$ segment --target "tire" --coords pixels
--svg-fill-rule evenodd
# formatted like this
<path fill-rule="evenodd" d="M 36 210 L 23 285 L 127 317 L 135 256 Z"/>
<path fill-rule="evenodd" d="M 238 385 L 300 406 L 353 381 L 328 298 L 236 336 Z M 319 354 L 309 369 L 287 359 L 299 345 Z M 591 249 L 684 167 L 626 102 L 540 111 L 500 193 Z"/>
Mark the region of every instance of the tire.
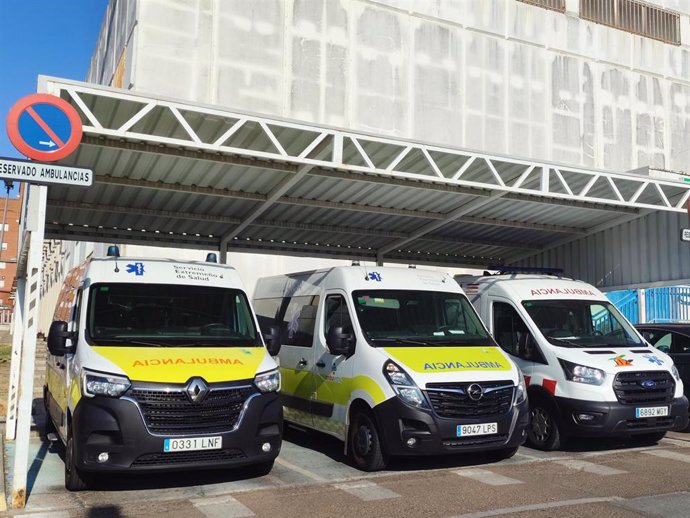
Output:
<path fill-rule="evenodd" d="M 353 415 L 348 431 L 348 451 L 354 466 L 361 470 L 370 472 L 384 469 L 387 464 L 387 459 L 384 453 L 379 433 L 372 415 L 368 412 L 360 410 Z"/>
<path fill-rule="evenodd" d="M 70 431 L 65 448 L 65 488 L 69 491 L 75 492 L 84 490 L 90 487 L 92 482 L 91 477 L 83 473 L 76 467 L 75 462 L 74 441 Z"/>
<path fill-rule="evenodd" d="M 533 448 L 544 451 L 552 451 L 557 449 L 561 446 L 562 440 L 562 435 L 559 426 L 557 416 L 551 405 L 547 403 L 542 399 L 538 399 L 530 403 L 530 425 L 528 429 L 528 444 Z"/>
<path fill-rule="evenodd" d="M 662 440 L 665 436 L 667 432 L 663 431 L 661 432 L 653 432 L 636 435 L 632 436 L 634 441 L 638 443 L 645 444 L 655 444 Z"/>
<path fill-rule="evenodd" d="M 252 478 L 257 477 L 268 475 L 271 471 L 274 465 L 274 460 L 263 462 L 251 465 L 246 467 L 246 471 Z"/>

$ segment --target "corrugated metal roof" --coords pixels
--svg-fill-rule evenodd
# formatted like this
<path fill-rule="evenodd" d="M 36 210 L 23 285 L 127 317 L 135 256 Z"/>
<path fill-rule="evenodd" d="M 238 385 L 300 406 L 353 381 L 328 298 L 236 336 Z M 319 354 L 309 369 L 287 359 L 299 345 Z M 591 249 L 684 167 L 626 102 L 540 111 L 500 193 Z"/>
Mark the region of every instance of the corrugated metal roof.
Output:
<path fill-rule="evenodd" d="M 304 124 L 151 97 L 60 79 L 42 78 L 42 88 L 71 102 L 82 116 L 84 135 L 82 146 L 65 163 L 94 169 L 96 182 L 88 190 L 56 186 L 49 187 L 46 238 L 51 238 L 243 250 L 330 257 L 373 258 L 414 263 L 477 265 L 496 263 L 544 249 L 564 238 L 581 236 L 619 217 L 633 218 L 651 210 L 683 213 L 690 194 L 690 185 L 679 182 L 520 160 Z"/>

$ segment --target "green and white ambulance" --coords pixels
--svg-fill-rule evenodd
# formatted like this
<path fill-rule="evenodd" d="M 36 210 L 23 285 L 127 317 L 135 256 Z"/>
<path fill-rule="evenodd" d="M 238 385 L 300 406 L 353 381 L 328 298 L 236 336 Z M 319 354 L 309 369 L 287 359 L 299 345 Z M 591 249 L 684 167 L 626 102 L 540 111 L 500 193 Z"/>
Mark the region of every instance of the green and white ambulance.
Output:
<path fill-rule="evenodd" d="M 391 455 L 430 455 L 482 450 L 492 452 L 493 457 L 510 457 L 525 440 L 528 417 L 524 380 L 512 360 L 496 345 L 461 289 L 447 273 L 407 268 L 378 267 L 371 269 L 356 265 L 259 279 L 253 301 L 262 330 L 281 343 L 279 361 L 281 370 L 284 416 L 287 421 L 338 437 L 358 468 L 365 470 L 382 470 Z"/>
<path fill-rule="evenodd" d="M 636 438 L 640 442 L 657 442 L 667 431 L 684 429 L 688 422 L 688 401 L 683 394 L 683 384 L 671 357 L 646 343 L 634 328 L 597 288 L 581 281 L 539 273 L 518 273 L 529 269 L 507 268 L 498 274 L 479 277 L 462 276 L 457 278 L 501 347 L 519 366 L 527 382 L 532 423 L 528 435 L 529 444 L 541 450 L 556 450 L 570 436 L 590 437 L 625 436 Z"/>
<path fill-rule="evenodd" d="M 90 258 L 69 272 L 63 285 L 49 333 L 44 401 L 47 412 L 47 433 L 57 435 L 65 445 L 65 485 L 68 490 L 85 489 L 97 474 L 247 466 L 257 474 L 268 472 L 280 450 L 282 437 L 282 408 L 279 397 L 280 375 L 276 363 L 264 346 L 255 317 L 236 271 L 232 267 L 208 262 L 181 262 L 172 260 L 121 258 L 116 247 L 110 247 L 108 258 Z"/>

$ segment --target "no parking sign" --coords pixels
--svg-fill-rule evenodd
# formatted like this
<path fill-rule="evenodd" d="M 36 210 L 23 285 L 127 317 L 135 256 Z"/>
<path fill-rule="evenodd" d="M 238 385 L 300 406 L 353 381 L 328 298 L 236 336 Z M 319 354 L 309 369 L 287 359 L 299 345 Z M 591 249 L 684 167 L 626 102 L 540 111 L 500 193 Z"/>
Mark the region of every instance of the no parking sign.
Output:
<path fill-rule="evenodd" d="M 7 119 L 7 133 L 12 144 L 24 155 L 35 160 L 51 162 L 60 160 L 68 156 L 79 146 L 82 136 L 82 125 L 80 117 L 76 110 L 68 103 L 59 97 L 47 94 L 32 94 L 21 99 L 10 109 Z"/>

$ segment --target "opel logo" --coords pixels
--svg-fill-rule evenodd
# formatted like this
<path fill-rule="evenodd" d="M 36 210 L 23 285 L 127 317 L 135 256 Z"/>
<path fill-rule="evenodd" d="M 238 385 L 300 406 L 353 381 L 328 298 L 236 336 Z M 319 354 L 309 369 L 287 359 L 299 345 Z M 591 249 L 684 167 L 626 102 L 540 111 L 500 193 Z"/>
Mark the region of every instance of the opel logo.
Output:
<path fill-rule="evenodd" d="M 657 386 L 657 382 L 653 380 L 645 380 L 640 383 L 643 388 L 648 389 L 652 389 L 656 387 Z"/>
<path fill-rule="evenodd" d="M 202 378 L 192 378 L 188 383 L 185 390 L 189 398 L 192 403 L 198 403 L 202 402 L 205 398 L 209 390 L 207 385 Z"/>
<path fill-rule="evenodd" d="M 481 399 L 484 393 L 484 389 L 480 385 L 475 383 L 470 385 L 467 390 L 469 396 L 473 401 L 477 401 Z"/>

